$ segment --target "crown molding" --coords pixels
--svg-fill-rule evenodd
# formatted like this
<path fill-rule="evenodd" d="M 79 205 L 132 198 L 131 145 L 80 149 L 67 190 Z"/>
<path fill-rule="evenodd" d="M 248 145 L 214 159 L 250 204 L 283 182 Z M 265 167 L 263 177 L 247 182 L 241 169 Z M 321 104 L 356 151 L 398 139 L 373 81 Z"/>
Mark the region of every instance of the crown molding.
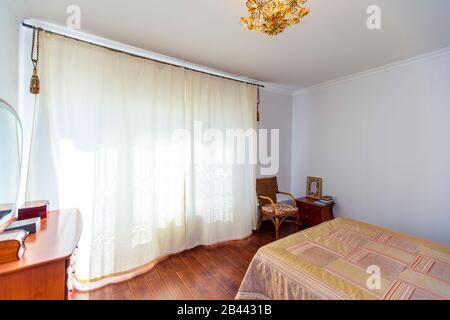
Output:
<path fill-rule="evenodd" d="M 328 81 L 315 85 L 309 87 L 301 88 L 293 92 L 293 96 L 299 95 L 308 91 L 323 88 L 329 87 L 337 84 L 355 80 L 373 75 L 379 73 L 392 70 L 398 69 L 406 66 L 439 58 L 450 54 L 450 46 L 442 49 L 424 54 L 389 64 L 350 75 Z"/>
<path fill-rule="evenodd" d="M 262 90 L 282 95 L 286 95 L 293 96 L 293 95 L 298 89 L 298 87 L 293 87 L 291 86 L 274 83 L 269 83 L 261 82 L 260 84 L 264 85 L 264 87 Z"/>

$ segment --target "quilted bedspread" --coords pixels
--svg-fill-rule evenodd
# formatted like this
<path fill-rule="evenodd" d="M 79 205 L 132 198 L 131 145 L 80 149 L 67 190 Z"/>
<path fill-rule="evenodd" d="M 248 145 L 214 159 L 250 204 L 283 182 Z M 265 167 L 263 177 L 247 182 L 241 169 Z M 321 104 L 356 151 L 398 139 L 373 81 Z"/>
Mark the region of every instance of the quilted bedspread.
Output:
<path fill-rule="evenodd" d="M 330 221 L 270 244 L 260 249 L 252 261 L 237 295 L 235 299 L 287 299 L 306 300 L 327 299 L 340 300 L 355 299 L 408 300 L 431 299 L 450 299 L 450 247 L 353 220 L 340 218 Z"/>

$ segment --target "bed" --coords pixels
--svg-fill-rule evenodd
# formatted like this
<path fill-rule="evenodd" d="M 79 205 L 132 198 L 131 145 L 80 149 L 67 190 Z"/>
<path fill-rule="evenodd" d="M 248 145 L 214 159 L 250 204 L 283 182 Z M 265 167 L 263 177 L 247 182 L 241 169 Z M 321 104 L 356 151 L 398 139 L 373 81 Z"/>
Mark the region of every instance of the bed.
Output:
<path fill-rule="evenodd" d="M 353 220 L 340 218 L 322 224 L 314 228 L 308 229 L 261 248 L 252 260 L 236 297 L 240 300 L 260 300 L 264 299 L 287 300 L 391 300 L 450 299 L 450 247 Z"/>

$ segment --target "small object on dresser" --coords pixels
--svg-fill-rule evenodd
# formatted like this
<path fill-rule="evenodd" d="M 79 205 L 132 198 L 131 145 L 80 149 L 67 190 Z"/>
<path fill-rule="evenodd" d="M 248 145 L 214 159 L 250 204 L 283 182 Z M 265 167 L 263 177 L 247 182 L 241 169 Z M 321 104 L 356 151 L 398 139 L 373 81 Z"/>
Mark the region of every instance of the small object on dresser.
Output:
<path fill-rule="evenodd" d="M 4 226 L 4 224 L 7 220 L 11 218 L 13 213 L 13 209 L 14 205 L 12 204 L 0 204 L 0 227 Z"/>
<path fill-rule="evenodd" d="M 3 217 L 12 213 L 12 209 L 7 209 L 9 210 L 0 210 L 0 219 L 4 218 Z"/>
<path fill-rule="evenodd" d="M 35 218 L 31 219 L 23 220 L 13 222 L 7 227 L 5 231 L 20 230 L 24 230 L 30 233 L 30 234 L 37 233 L 40 231 L 40 218 Z"/>
<path fill-rule="evenodd" d="M 18 220 L 26 220 L 28 219 L 40 217 L 40 218 L 45 219 L 47 216 L 49 201 L 43 200 L 45 201 L 41 201 L 27 202 L 18 210 Z"/>
<path fill-rule="evenodd" d="M 11 204 L 0 204 L 0 219 L 1 219 L 5 216 L 11 214 L 13 210 L 13 205 Z"/>
<path fill-rule="evenodd" d="M 25 240 L 28 235 L 28 232 L 24 230 L 15 230 L 12 231 L 0 233 L 0 264 L 2 264 L 20 260 L 26 248 L 25 245 Z"/>
<path fill-rule="evenodd" d="M 333 197 L 329 196 L 325 196 L 323 197 L 318 201 L 316 202 L 319 204 L 325 204 L 325 205 L 329 204 L 333 204 L 334 202 Z"/>
<path fill-rule="evenodd" d="M 0 221 L 3 221 L 1 220 L 10 215 L 11 215 L 12 211 L 12 209 L 2 210 L 0 205 Z"/>

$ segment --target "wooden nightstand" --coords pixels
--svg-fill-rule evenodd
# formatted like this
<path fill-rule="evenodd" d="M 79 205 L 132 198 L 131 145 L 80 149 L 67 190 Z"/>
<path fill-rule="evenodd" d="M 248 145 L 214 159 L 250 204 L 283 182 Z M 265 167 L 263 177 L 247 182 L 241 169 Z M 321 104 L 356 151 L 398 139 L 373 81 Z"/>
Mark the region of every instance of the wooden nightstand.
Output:
<path fill-rule="evenodd" d="M 318 204 L 314 203 L 318 200 L 307 198 L 300 198 L 295 200 L 299 209 L 300 222 L 305 225 L 309 227 L 316 226 L 326 221 L 334 219 L 333 210 L 334 204 Z"/>

